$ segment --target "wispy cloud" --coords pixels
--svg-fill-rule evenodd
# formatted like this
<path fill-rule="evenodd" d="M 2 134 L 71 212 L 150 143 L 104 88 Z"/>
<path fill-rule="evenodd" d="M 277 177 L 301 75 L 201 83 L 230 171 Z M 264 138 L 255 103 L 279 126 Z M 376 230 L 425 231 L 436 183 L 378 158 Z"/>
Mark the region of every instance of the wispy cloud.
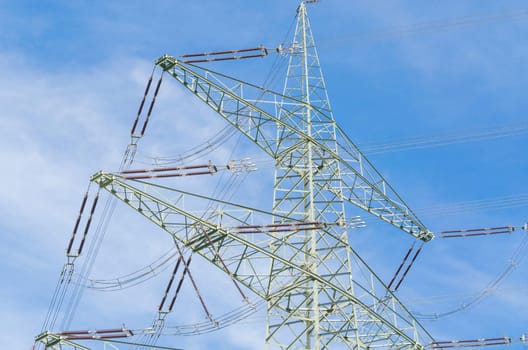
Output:
<path fill-rule="evenodd" d="M 186 52 L 238 48 L 261 43 L 267 46 L 280 43 L 299 2 L 274 4 L 238 2 L 228 5 L 213 1 L 176 8 L 167 1 L 147 9 L 141 5 L 125 7 L 118 2 L 95 7 L 70 3 L 65 10 L 73 16 L 61 20 L 52 12 L 27 11 L 18 19 L 4 10 L 0 17 L 7 25 L 0 35 L 8 51 L 0 55 L 0 119 L 1 123 L 0 158 L 2 162 L 0 204 L 2 239 L 1 269 L 5 282 L 1 292 L 2 339 L 9 339 L 11 348 L 27 348 L 38 331 L 58 272 L 64 261 L 64 252 L 89 176 L 98 170 L 116 170 L 129 137 L 129 131 L 155 57 L 164 52 L 176 55 Z M 523 120 L 526 51 L 519 37 L 526 29 L 521 21 L 424 35 L 419 33 L 361 46 L 335 46 L 321 51 L 337 119 L 345 129 L 371 142 L 396 134 L 416 134 L 428 129 L 463 123 L 468 128 L 487 120 Z M 472 199 L 485 193 L 510 191 L 523 184 L 522 164 L 514 164 L 525 143 L 507 144 L 518 151 L 498 152 L 505 145 L 466 151 L 436 152 L 376 159 L 376 163 L 403 197 L 422 206 Z M 478 290 L 492 278 L 513 247 L 502 241 L 477 240 L 472 243 L 430 243 L 400 291 L 410 299 L 455 291 L 463 293 Z M 156 156 L 176 156 L 207 139 L 224 126 L 219 117 L 166 77 L 146 136 L 140 143 L 140 153 Z M 453 2 L 438 9 L 399 3 L 382 4 L 321 1 L 309 9 L 314 25 L 323 41 L 334 38 L 336 32 L 376 29 L 426 20 L 492 13 L 505 5 L 519 6 L 519 1 L 476 10 L 474 5 Z M 91 277 L 113 277 L 144 266 L 166 250 L 171 238 L 123 205 L 116 211 Z M 152 320 L 170 270 L 148 283 L 113 295 L 86 291 L 78 310 L 90 310 L 109 323 L 125 321 L 142 328 Z M 401 235 L 369 223 L 369 229 L 351 234 L 351 242 L 382 276 L 390 276 L 409 244 Z M 242 328 L 229 328 L 217 335 L 175 341 L 175 346 L 214 347 L 223 342 L 229 348 L 262 348 L 264 326 L 262 322 Z M 218 272 L 210 274 L 211 265 L 197 259 L 193 264 L 199 285 L 217 313 L 239 303 L 230 280 Z M 268 169 L 237 187 L 246 203 L 270 204 L 271 181 L 262 179 L 272 171 Z M 440 216 L 431 220 L 436 226 L 486 222 L 524 216 L 522 208 L 514 213 L 467 213 L 452 221 Z M 184 315 L 200 322 L 205 318 L 188 280 L 173 323 L 185 322 Z M 495 299 L 497 304 L 486 304 L 487 316 L 500 314 L 502 308 L 523 310 L 527 307 L 521 293 L 511 293 Z M 243 141 L 234 155 L 230 151 L 236 139 L 213 154 L 204 155 L 199 161 L 225 162 L 234 156 L 252 155 Z M 186 179 L 184 183 L 204 194 L 216 189 L 215 176 L 206 180 Z M 483 315 L 480 309 L 455 321 L 460 331 L 478 331 L 474 316 Z M 74 320 L 74 325 L 96 328 L 102 325 L 87 311 Z M 263 69 L 237 63 L 227 69 L 264 76 Z M 451 321 L 432 327 L 440 335 L 449 337 Z M 523 313 L 512 312 L 513 322 L 524 323 Z M 522 267 L 511 278 L 522 280 Z M 494 336 L 487 331 L 469 336 Z"/>

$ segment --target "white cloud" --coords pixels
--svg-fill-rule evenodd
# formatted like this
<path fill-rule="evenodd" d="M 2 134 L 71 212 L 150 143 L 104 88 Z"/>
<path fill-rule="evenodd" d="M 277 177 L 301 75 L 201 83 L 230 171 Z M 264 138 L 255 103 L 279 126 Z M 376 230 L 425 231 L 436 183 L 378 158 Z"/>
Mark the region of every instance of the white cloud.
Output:
<path fill-rule="evenodd" d="M 0 188 L 0 206 L 9 234 L 3 240 L 7 246 L 22 245 L 21 241 L 32 241 L 29 249 L 25 251 L 3 249 L 2 260 L 13 262 L 14 270 L 10 272 L 11 276 L 40 265 L 45 258 L 48 263 L 40 268 L 40 273 L 49 277 L 39 289 L 39 300 L 51 294 L 67 241 L 75 220 L 83 193 L 88 183 L 88 177 L 98 169 L 115 170 L 128 139 L 127 134 L 133 119 L 150 70 L 149 64 L 141 61 L 120 59 L 82 72 L 62 70 L 53 74 L 41 71 L 22 57 L 4 57 L 2 59 L 2 73 L 6 78 L 0 88 L 0 102 L 4 107 L 2 121 L 5 130 L 15 130 L 0 140 L 0 161 L 7 166 L 1 176 L 2 183 L 11 185 Z M 223 126 L 219 118 L 193 98 L 189 92 L 181 90 L 167 75 L 143 143 L 151 154 L 170 155 L 195 145 L 197 141 L 203 142 Z M 151 224 L 125 218 L 135 215 L 128 207 L 116 212 L 93 273 L 114 276 L 127 272 L 150 261 L 165 251 L 170 239 Z M 131 323 L 147 326 L 160 298 L 168 277 L 167 272 L 147 284 L 147 288 L 133 288 L 114 295 L 85 292 L 79 308 L 80 316 L 74 320 L 73 326 L 97 326 L 97 320 L 123 320 L 131 318 Z M 32 314 L 31 321 L 17 338 L 31 340 L 39 328 L 45 313 L 30 303 L 21 305 L 14 294 L 13 309 L 2 309 L 2 319 L 10 319 L 15 309 Z M 225 298 L 224 293 L 207 292 L 209 303 L 214 304 Z M 227 162 L 231 152 L 225 147 L 217 150 L 215 158 Z M 215 286 L 231 283 L 223 274 L 216 277 Z M 204 263 L 194 262 L 195 275 L 200 276 Z M 216 185 L 207 182 L 201 188 L 202 194 Z M 151 315 L 146 323 L 138 322 L 137 316 Z M 184 299 L 195 298 L 188 285 Z M 95 216 L 102 211 L 104 200 L 103 196 Z M 207 289 L 211 280 L 204 284 L 202 275 L 202 289 Z M 258 196 L 258 188 L 253 186 L 253 197 Z M 189 183 L 203 184 L 204 181 L 194 180 Z M 94 315 L 88 316 L 86 310 L 95 311 Z"/>
<path fill-rule="evenodd" d="M 53 288 L 57 272 L 63 261 L 64 249 L 90 175 L 99 169 L 116 170 L 128 139 L 128 133 L 152 65 L 146 61 L 120 57 L 96 64 L 73 65 L 71 55 L 64 64 L 46 62 L 45 67 L 20 54 L 0 57 L 0 97 L 2 130 L 7 130 L 0 139 L 0 158 L 3 168 L 0 178 L 4 185 L 0 190 L 0 209 L 3 233 L 2 259 L 8 279 L 23 280 L 2 289 L 12 294 L 1 300 L 10 306 L 0 310 L 0 319 L 28 325 L 24 331 L 9 325 L 2 327 L 12 334 L 1 337 L 14 342 L 12 348 L 27 347 L 14 339 L 31 339 L 39 329 L 45 310 L 41 310 Z M 465 45 L 471 30 L 442 33 L 429 40 L 427 35 L 398 38 L 391 63 L 403 71 L 418 75 L 424 80 L 432 79 L 438 70 L 447 72 L 444 77 L 461 81 L 478 74 L 485 83 L 483 88 L 494 89 L 518 73 L 520 68 L 496 63 L 506 61 L 504 55 L 512 54 L 514 60 L 523 61 L 527 50 L 519 46 L 515 38 L 495 33 L 486 44 Z M 167 77 L 164 82 L 149 129 L 139 148 L 145 153 L 156 155 L 177 155 L 214 134 L 223 124 L 217 116 Z M 168 237 L 149 223 L 145 224 L 128 207 L 117 213 L 103 245 L 94 275 L 111 277 L 141 267 L 166 250 Z M 467 291 L 485 284 L 493 274 L 466 260 L 465 250 L 448 247 L 421 255 L 418 268 L 411 271 L 409 288 L 426 294 L 446 291 L 454 285 L 463 285 Z M 79 310 L 95 310 L 110 322 L 149 314 L 148 319 L 132 320 L 140 326 L 148 324 L 168 278 L 166 273 L 150 284 L 118 294 L 101 297 L 87 292 Z M 274 11 L 274 19 L 262 14 L 256 18 L 239 8 L 236 16 L 246 18 L 234 26 L 239 32 L 226 36 L 216 27 L 213 46 L 221 48 L 235 35 L 238 43 L 233 48 L 253 40 L 275 24 L 275 17 L 287 16 Z M 182 341 L 185 345 L 212 346 L 212 338 L 242 348 L 261 348 L 264 326 L 262 322 L 242 332 L 235 326 L 217 335 Z M 369 230 L 361 242 L 368 250 L 374 241 L 378 247 L 365 254 L 377 265 L 383 266 L 383 275 L 390 275 L 392 268 L 387 262 L 387 250 L 395 251 L 394 241 L 380 242 L 385 236 Z M 167 29 L 164 44 L 182 45 L 180 39 L 193 48 L 207 49 L 212 43 L 196 39 L 211 37 L 211 29 L 185 25 L 178 21 L 179 29 L 193 33 L 182 39 Z M 389 5 L 370 11 L 372 4 L 365 2 L 363 12 L 370 12 L 369 19 L 383 19 L 383 23 L 399 20 L 403 23 L 415 22 L 416 14 L 408 8 Z M 228 308 L 222 300 L 226 295 L 238 300 L 229 280 L 222 275 L 214 275 L 209 282 L 218 288 L 210 290 L 207 281 L 198 281 L 213 305 Z M 261 187 L 272 185 L 262 181 L 263 173 L 251 174 L 259 183 L 244 182 L 238 189 L 245 193 L 249 203 L 257 203 L 262 196 Z M 341 59 L 356 63 L 354 70 L 377 70 L 373 56 L 338 54 Z M 193 304 L 193 310 L 179 309 L 180 314 L 192 314 L 193 319 L 202 320 L 203 315 L 190 289 L 180 301 L 180 306 Z M 323 2 L 309 10 L 315 14 L 320 11 L 339 18 L 331 23 L 343 27 L 348 17 L 347 12 L 335 13 Z M 405 199 L 413 195 L 439 198 L 437 186 L 433 190 L 429 181 L 421 181 L 416 193 L 401 193 Z M 38 281 L 37 297 L 29 301 L 11 292 L 28 287 L 34 279 Z M 231 156 L 230 147 L 234 142 L 199 160 L 227 161 Z M 196 178 L 185 182 L 191 186 L 199 186 L 200 193 L 209 193 L 216 182 Z M 350 76 L 343 74 L 351 67 L 339 66 L 339 78 L 348 82 L 333 87 L 350 93 Z M 512 297 L 504 296 L 503 304 L 525 306 L 517 293 Z M 138 26 L 120 22 L 122 35 L 139 32 Z M 209 277 L 206 263 L 195 264 L 197 278 Z M 225 26 L 233 28 L 233 24 L 223 20 L 230 9 L 220 6 L 225 12 L 214 17 Z M 112 33 L 113 21 L 106 21 L 98 30 L 103 33 Z M 81 319 L 91 326 L 100 326 L 85 315 L 75 320 L 80 324 Z M 509 45 L 515 50 L 503 50 L 501 45 L 490 47 L 490 43 Z M 417 286 L 423 282 L 429 284 L 429 292 Z M 378 54 L 379 62 L 386 63 L 389 57 Z M 419 159 L 415 164 L 418 174 L 422 164 Z M 185 23 L 194 22 L 193 16 L 186 16 Z M 490 264 L 497 258 L 488 252 Z M 350 105 L 344 102 L 343 107 L 348 113 Z M 121 44 L 126 47 L 135 37 Z M 145 34 L 143 41 L 154 39 Z M 387 84 L 384 76 L 379 84 Z M 244 149 L 236 154 L 246 155 Z M 320 22 L 316 29 L 324 29 Z M 475 252 L 485 245 L 479 244 Z M 29 274 L 32 269 L 38 276 Z M 406 185 L 412 190 L 413 183 Z"/>

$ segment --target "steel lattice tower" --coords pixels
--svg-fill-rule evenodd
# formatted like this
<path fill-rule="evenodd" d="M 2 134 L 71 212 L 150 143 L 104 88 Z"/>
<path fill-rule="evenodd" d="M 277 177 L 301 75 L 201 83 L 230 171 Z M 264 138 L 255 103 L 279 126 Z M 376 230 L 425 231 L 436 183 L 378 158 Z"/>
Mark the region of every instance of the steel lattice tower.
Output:
<path fill-rule="evenodd" d="M 127 177 L 121 173 L 100 172 L 92 176 L 91 180 L 172 236 L 177 247 L 183 247 L 204 258 L 227 274 L 235 282 L 267 302 L 266 348 L 274 349 L 422 349 L 432 338 L 353 249 L 348 242 L 346 207 L 357 207 L 422 241 L 429 241 L 433 236 L 380 174 L 334 121 L 305 5 L 303 1 L 297 9 L 297 21 L 292 44 L 282 48 L 284 54 L 290 55 L 284 90 L 279 93 L 164 55 L 155 62 L 159 67 L 265 152 L 275 163 L 273 207 L 269 212 Z M 274 229 L 264 225 L 255 230 L 254 222 L 265 219 Z M 201 214 L 186 203 L 204 203 Z M 45 333 L 41 338 L 55 341 L 52 335 Z M 133 139 L 142 137 L 148 118 L 140 135 L 132 135 Z"/>
<path fill-rule="evenodd" d="M 273 212 L 300 221 L 331 223 L 340 223 L 327 227 L 328 232 L 321 230 L 311 230 L 288 237 L 288 244 L 299 249 L 294 251 L 283 245 L 276 246 L 275 251 L 290 260 L 309 269 L 313 274 L 321 276 L 344 289 L 351 295 L 355 295 L 354 291 L 343 194 L 343 184 L 339 161 L 328 157 L 326 150 L 314 145 L 309 138 L 315 139 L 322 145 L 338 154 L 336 126 L 332 113 L 305 5 L 303 2 L 299 7 L 283 95 L 302 101 L 301 105 L 282 104 L 279 118 L 303 132 L 308 138 L 282 127 L 278 127 L 278 143 Z M 376 333 L 384 333 L 394 344 L 386 344 L 393 348 L 406 348 L 406 344 L 392 331 L 373 318 L 346 295 L 340 294 L 315 280 L 297 284 L 295 290 L 287 289 L 268 302 L 267 340 L 271 348 L 291 349 L 368 348 L 378 341 L 373 339 L 382 336 L 370 334 L 368 328 L 374 327 Z M 285 284 L 284 279 L 295 279 L 284 266 L 272 266 L 270 276 L 271 290 Z"/>
<path fill-rule="evenodd" d="M 299 250 L 291 250 L 282 244 L 275 247 L 276 252 L 299 265 L 305 266 L 312 273 L 323 276 L 353 294 L 344 207 L 341 190 L 342 186 L 339 162 L 327 158 L 324 151 L 296 133 L 279 126 L 276 170 L 274 186 L 274 199 L 273 212 L 300 221 L 344 224 L 329 227 L 333 235 L 328 235 L 322 230 L 311 230 L 288 236 L 288 244 Z M 313 279 L 296 285 L 294 290 L 285 289 L 283 293 L 268 302 L 267 340 L 271 347 L 303 349 L 319 349 L 328 347 L 334 338 L 349 338 L 355 343 L 359 342 L 356 306 L 350 300 L 342 295 L 336 295 Z M 300 106 L 283 103 L 279 118 L 289 124 L 297 120 L 295 127 L 337 153 L 335 126 L 304 2 L 298 9 L 298 18 L 292 43 L 288 68 L 283 94 L 303 102 Z M 283 266 L 272 266 L 270 274 L 271 289 L 280 289 L 286 279 L 295 277 L 289 275 L 288 268 Z"/>

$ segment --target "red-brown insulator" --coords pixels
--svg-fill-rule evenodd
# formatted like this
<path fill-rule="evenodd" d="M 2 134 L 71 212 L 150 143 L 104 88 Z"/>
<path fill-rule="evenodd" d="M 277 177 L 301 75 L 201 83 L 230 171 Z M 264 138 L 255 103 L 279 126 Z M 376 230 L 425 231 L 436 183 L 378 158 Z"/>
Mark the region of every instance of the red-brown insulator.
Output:
<path fill-rule="evenodd" d="M 96 208 L 99 197 L 99 193 L 98 192 L 95 198 L 90 212 L 90 216 L 92 216 L 94 214 L 95 208 Z"/>
<path fill-rule="evenodd" d="M 322 223 L 313 222 L 315 223 L 304 223 L 282 224 L 260 225 L 237 226 L 233 228 L 240 229 L 235 232 L 241 234 L 258 233 L 264 233 L 268 232 L 275 233 L 282 232 L 303 231 L 310 230 L 319 229 L 324 227 Z"/>
<path fill-rule="evenodd" d="M 67 255 L 70 255 L 71 251 L 74 241 L 75 237 L 75 233 L 79 224 L 80 220 L 80 216 L 77 220 L 77 223 L 76 223 L 74 232 L 73 232 L 68 244 L 66 252 Z"/>
<path fill-rule="evenodd" d="M 256 225 L 251 225 L 235 226 L 232 228 L 236 229 L 240 229 L 242 230 L 256 228 L 269 228 L 284 227 L 288 227 L 305 226 L 312 225 L 316 227 L 322 226 L 324 224 L 321 222 L 294 222 L 290 223 L 280 223 L 276 224 Z"/>
<path fill-rule="evenodd" d="M 274 233 L 285 232 L 300 231 L 311 230 L 315 228 L 307 227 L 293 227 L 291 228 L 283 228 L 269 229 L 265 231 L 255 231 L 258 232 L 269 232 Z"/>
<path fill-rule="evenodd" d="M 179 56 L 183 58 L 190 57 L 196 57 L 207 56 L 210 54 L 206 53 L 195 53 L 191 54 L 186 54 Z"/>
<path fill-rule="evenodd" d="M 231 54 L 243 52 L 258 51 L 262 50 L 261 49 L 260 46 L 255 48 L 241 49 L 237 50 L 219 51 L 210 53 L 209 55 L 214 55 Z"/>
<path fill-rule="evenodd" d="M 143 109 L 146 98 L 146 96 L 144 96 L 140 104 L 137 115 L 134 121 L 133 125 L 131 129 L 131 135 L 134 135 L 139 119 L 142 109 Z"/>
<path fill-rule="evenodd" d="M 409 256 L 414 248 L 414 245 L 412 245 L 407 252 L 403 259 L 401 263 L 387 287 L 390 289 L 396 278 L 400 272 Z"/>
<path fill-rule="evenodd" d="M 152 82 L 153 76 L 153 72 L 150 77 L 148 81 L 147 85 L 145 89 L 144 95 L 141 102 L 138 110 L 137 115 L 134 121 L 131 131 L 131 135 L 133 135 L 137 126 L 139 119 L 140 116 L 149 90 Z"/>
<path fill-rule="evenodd" d="M 194 165 L 178 167 L 166 167 L 162 168 L 146 169 L 140 169 L 124 170 L 119 173 L 121 174 L 125 174 L 142 173 L 159 172 L 172 171 L 187 170 L 191 169 L 208 168 L 212 165 L 208 164 L 202 164 L 200 165 Z"/>
<path fill-rule="evenodd" d="M 77 255 L 80 255 L 82 252 L 85 242 L 87 234 L 91 224 L 92 218 L 93 217 L 90 217 L 87 222 L 84 232 L 83 237 L 80 243 L 77 253 Z"/>
<path fill-rule="evenodd" d="M 262 228 L 268 226 L 266 225 L 245 225 L 243 226 L 235 226 L 232 228 L 237 229 L 243 230 L 245 229 Z M 282 225 L 290 225 L 288 224 L 279 224 Z"/>
<path fill-rule="evenodd" d="M 144 96 L 146 96 L 147 95 L 151 85 L 153 78 L 153 73 L 154 73 L 153 71 L 150 77 L 144 92 Z"/>
<path fill-rule="evenodd" d="M 80 223 L 81 218 L 81 214 L 78 215 L 78 216 L 72 232 L 72 235 L 69 246 L 68 247 L 68 254 L 69 252 L 72 244 Z"/>
<path fill-rule="evenodd" d="M 163 296 L 160 304 L 158 307 L 158 312 L 161 312 L 165 301 L 167 296 L 167 294 L 163 294 L 165 295 Z"/>
<path fill-rule="evenodd" d="M 127 333 L 116 333 L 118 334 L 106 335 L 86 335 L 78 336 L 74 335 L 66 336 L 65 339 L 70 340 L 83 340 L 102 339 L 106 339 L 123 338 L 131 336 Z"/>
<path fill-rule="evenodd" d="M 137 126 L 139 119 L 139 114 L 135 119 L 133 125 L 131 129 L 130 134 L 133 135 Z M 142 106 L 144 102 L 143 100 L 141 106 Z"/>
<path fill-rule="evenodd" d="M 178 283 L 176 290 L 169 306 L 168 312 L 171 312 L 174 306 L 177 297 L 179 293 L 183 283 L 184 278 L 188 271 L 188 268 L 192 258 L 192 254 L 188 259 L 187 262 L 184 262 L 184 269 L 181 277 Z"/>
<path fill-rule="evenodd" d="M 114 329 L 102 329 L 96 330 L 93 332 L 97 334 L 102 333 L 113 333 L 126 332 L 127 330 L 123 328 L 118 328 Z"/>
<path fill-rule="evenodd" d="M 262 47 L 254 47 L 256 48 L 244 49 L 238 50 L 235 52 L 244 52 L 255 51 L 259 51 L 266 50 Z"/>
<path fill-rule="evenodd" d="M 486 231 L 505 230 L 512 230 L 512 226 L 503 226 L 499 227 L 479 228 L 469 229 L 449 230 L 439 232 L 442 234 L 449 233 L 456 233 L 473 232 Z"/>
<path fill-rule="evenodd" d="M 211 56 L 218 55 L 231 54 L 243 52 L 258 51 L 262 50 L 262 48 L 260 47 L 255 47 L 257 48 L 253 48 L 234 50 L 219 51 L 204 53 L 200 53 L 186 54 L 179 56 L 183 58 L 192 57 L 196 57 Z"/>
<path fill-rule="evenodd" d="M 235 50 L 229 50 L 225 51 L 221 51 L 211 52 L 206 55 L 208 56 L 223 55 L 228 54 L 232 54 L 238 52 Z"/>
<path fill-rule="evenodd" d="M 176 264 L 172 274 L 165 291 L 164 295 L 160 304 L 158 308 L 158 312 L 161 312 L 162 309 L 167 296 L 169 291 L 171 287 L 176 273 L 178 269 L 182 259 L 182 257 L 180 256 Z"/>
<path fill-rule="evenodd" d="M 411 261 L 403 274 L 400 280 L 396 286 L 394 290 L 395 291 L 397 290 L 405 278 L 409 271 L 412 266 L 417 258 L 423 247 L 422 245 L 417 251 L 413 257 Z"/>
<path fill-rule="evenodd" d="M 153 96 L 153 98 L 149 107 L 148 113 L 141 131 L 141 136 L 143 136 L 145 132 L 147 126 L 153 109 L 156 99 L 158 93 L 162 82 L 163 76 L 162 74 L 159 79 Z"/>
<path fill-rule="evenodd" d="M 161 75 L 158 81 L 154 94 L 154 100 L 157 96 L 163 79 L 163 75 Z"/>
<path fill-rule="evenodd" d="M 81 255 L 85 242 L 87 236 L 92 220 L 98 201 L 99 197 L 99 192 L 98 192 L 95 198 L 91 208 L 90 215 L 88 219 L 83 233 L 83 237 L 77 252 L 77 255 Z"/>
<path fill-rule="evenodd" d="M 79 212 L 79 214 L 82 214 L 84 210 L 87 200 L 88 196 L 88 191 L 87 191 L 84 196 L 82 202 Z"/>
<path fill-rule="evenodd" d="M 239 58 L 235 56 L 231 56 L 233 57 L 229 57 L 215 58 L 209 60 L 211 61 L 219 61 L 234 60 Z"/>
<path fill-rule="evenodd" d="M 217 53 L 213 53 L 197 55 L 184 55 L 180 57 L 199 57 L 199 56 L 203 57 L 215 55 L 226 54 L 232 54 L 244 52 L 255 51 L 260 51 L 260 54 L 246 55 L 238 56 L 216 57 L 210 58 L 196 59 L 184 60 L 183 63 L 202 63 L 220 61 L 234 60 L 254 58 L 267 56 L 267 50 L 263 48 L 255 48 L 253 49 L 236 50 L 230 51 L 225 51 Z"/>
<path fill-rule="evenodd" d="M 439 232 L 442 234 L 441 238 L 451 238 L 464 237 L 477 236 L 490 235 L 508 233 L 514 232 L 515 228 L 511 226 L 501 226 L 503 227 L 479 228 L 474 229 L 452 230 L 445 231 Z"/>
<path fill-rule="evenodd" d="M 249 55 L 237 57 L 240 59 L 245 59 L 252 58 L 263 57 L 267 55 L 264 53 L 260 53 L 262 54 Z"/>
<path fill-rule="evenodd" d="M 81 205 L 77 219 L 72 232 L 72 235 L 69 242 L 67 249 L 67 255 L 69 255 L 71 251 L 78 228 L 87 200 L 88 196 L 88 191 L 87 191 L 84 196 Z"/>
<path fill-rule="evenodd" d="M 126 176 L 122 177 L 127 180 L 138 180 L 142 179 L 161 178 L 180 177 L 201 175 L 214 174 L 214 172 L 210 171 L 194 172 L 183 173 L 161 174 L 142 175 Z"/>
<path fill-rule="evenodd" d="M 501 337 L 499 338 L 485 338 L 484 341 L 496 341 L 500 340 L 507 341 L 511 341 L 511 339 L 506 337 Z"/>
<path fill-rule="evenodd" d="M 171 312 L 174 306 L 177 296 L 178 295 L 184 280 L 186 270 L 184 270 L 184 274 L 182 276 L 179 281 L 174 295 L 172 299 L 168 309 L 168 312 Z"/>

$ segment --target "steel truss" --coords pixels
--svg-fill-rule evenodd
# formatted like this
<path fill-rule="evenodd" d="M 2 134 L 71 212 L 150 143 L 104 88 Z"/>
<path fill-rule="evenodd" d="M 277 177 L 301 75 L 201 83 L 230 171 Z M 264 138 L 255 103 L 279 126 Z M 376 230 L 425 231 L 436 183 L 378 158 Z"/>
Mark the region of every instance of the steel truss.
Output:
<path fill-rule="evenodd" d="M 91 180 L 174 237 L 176 241 L 197 253 L 276 308 L 295 317 L 306 312 L 303 306 L 292 308 L 296 299 L 305 298 L 298 290 L 304 290 L 304 285 L 316 282 L 324 292 L 324 302 L 318 304 L 322 317 L 328 324 L 323 334 L 330 339 L 333 348 L 339 344 L 348 348 L 422 348 L 416 337 L 420 334 L 429 339 L 427 332 L 423 330 L 401 303 L 387 291 L 382 283 L 347 243 L 343 228 L 333 222 L 321 223 L 318 229 L 303 230 L 300 224 L 278 234 L 273 230 L 267 229 L 255 230 L 255 222 L 262 222 L 273 218 L 282 222 L 303 223 L 293 219 L 268 212 L 137 180 L 127 180 L 118 174 L 99 172 L 93 176 Z M 334 272 L 330 271 L 337 266 L 330 259 L 337 249 L 344 249 L 347 255 L 352 255 L 355 263 L 359 268 L 370 273 L 372 279 L 367 287 L 354 282 L 359 290 L 354 294 L 350 282 L 351 277 L 345 266 Z M 315 255 L 297 242 L 309 231 L 318 231 L 318 241 L 335 248 L 319 249 Z M 309 265 L 299 263 L 299 259 L 309 260 L 327 272 L 315 271 Z M 202 205 L 210 208 L 197 214 L 196 205 Z M 171 202 L 160 199 L 159 194 L 171 198 Z M 269 269 L 272 265 L 279 273 L 270 274 Z M 356 307 L 355 318 L 347 311 Z M 248 227 L 254 230 L 247 234 L 243 227 Z M 270 319 L 278 321 L 277 315 L 270 315 Z M 289 298 L 290 304 L 283 304 L 284 298 Z M 186 209 L 187 203 L 193 203 L 192 208 Z M 357 328 L 350 327 L 352 320 Z"/>
<path fill-rule="evenodd" d="M 92 176 L 91 180 L 172 236 L 176 245 L 188 247 L 224 272 L 235 282 L 250 290 L 267 302 L 266 348 L 283 349 L 420 349 L 434 340 L 353 249 L 349 244 L 345 206 L 357 207 L 424 242 L 431 240 L 433 235 L 342 130 L 333 117 L 304 1 L 297 10 L 297 23 L 292 44 L 288 49 L 290 57 L 284 92 L 279 93 L 164 55 L 156 61 L 157 65 L 271 157 L 275 163 L 273 208 L 269 212 L 149 183 L 125 174 L 100 172 Z M 47 334 L 40 341 L 55 341 L 54 335 Z M 187 209 L 188 203 L 198 204 L 197 208 Z M 159 199 L 162 192 L 171 201 Z"/>

